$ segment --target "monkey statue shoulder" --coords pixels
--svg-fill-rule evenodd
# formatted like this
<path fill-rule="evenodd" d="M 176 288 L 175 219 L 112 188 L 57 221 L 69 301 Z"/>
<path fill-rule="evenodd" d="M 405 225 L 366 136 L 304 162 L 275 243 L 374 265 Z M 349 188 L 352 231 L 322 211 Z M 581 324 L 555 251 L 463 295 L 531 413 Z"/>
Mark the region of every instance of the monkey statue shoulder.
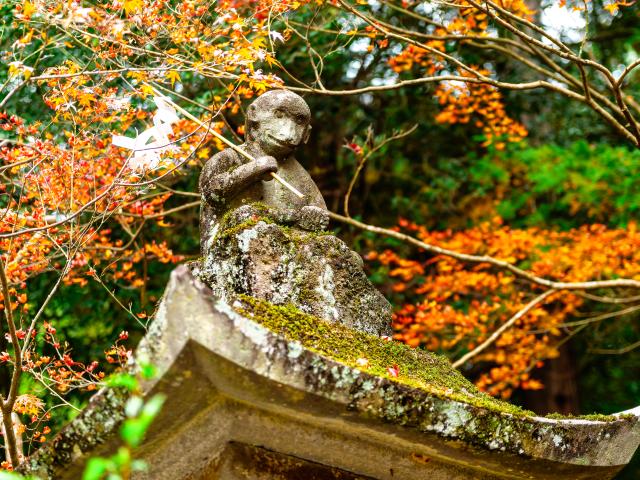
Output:
<path fill-rule="evenodd" d="M 390 335 L 391 305 L 369 281 L 363 269 L 362 258 L 341 240 L 325 231 L 329 217 L 323 197 L 308 173 L 293 156 L 296 148 L 308 139 L 310 131 L 310 109 L 302 98 L 288 91 L 278 90 L 265 93 L 249 105 L 246 121 L 246 143 L 240 147 L 253 159 L 248 159 L 232 148 L 220 152 L 207 162 L 200 177 L 200 191 L 202 195 L 201 230 L 202 260 L 193 264 L 194 272 L 220 299 L 233 300 L 244 294 L 277 305 L 292 305 L 306 313 L 376 335 Z M 272 177 L 274 172 L 305 196 L 301 199 Z"/>
<path fill-rule="evenodd" d="M 329 225 L 325 202 L 318 188 L 309 174 L 294 156 L 295 149 L 308 140 L 311 129 L 310 120 L 311 115 L 309 107 L 300 96 L 285 90 L 275 90 L 263 94 L 249 106 L 246 119 L 246 142 L 240 148 L 250 154 L 255 160 L 248 160 L 232 148 L 226 149 L 212 157 L 205 166 L 200 178 L 200 189 L 203 199 L 203 206 L 201 214 L 201 246 L 204 254 L 219 225 L 220 219 L 228 212 L 241 206 L 256 203 L 269 207 L 280 223 L 313 231 L 323 230 Z M 283 185 L 272 178 L 271 173 L 276 173 L 305 196 L 301 199 Z"/>

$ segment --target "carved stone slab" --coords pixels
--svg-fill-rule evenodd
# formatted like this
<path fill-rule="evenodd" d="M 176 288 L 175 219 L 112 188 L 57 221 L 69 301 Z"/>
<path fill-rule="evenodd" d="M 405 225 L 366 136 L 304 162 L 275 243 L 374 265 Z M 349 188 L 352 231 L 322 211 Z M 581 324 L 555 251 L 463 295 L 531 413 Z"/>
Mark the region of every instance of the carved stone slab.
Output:
<path fill-rule="evenodd" d="M 148 396 L 163 391 L 168 400 L 136 455 L 149 463 L 149 471 L 135 478 L 159 480 L 250 479 L 376 479 L 383 480 L 442 479 L 609 479 L 630 460 L 640 441 L 639 417 L 634 413 L 604 421 L 534 417 L 501 402 L 481 396 L 436 357 L 390 345 L 390 351 L 414 360 L 415 365 L 434 374 L 434 385 L 385 376 L 332 357 L 320 338 L 307 331 L 300 341 L 292 339 L 290 324 L 267 321 L 260 315 L 271 315 L 267 306 L 251 309 L 246 305 L 221 302 L 183 266 L 174 271 L 157 314 L 136 355 L 151 361 L 159 368 L 160 378 L 143 386 Z M 29 460 L 28 470 L 44 479 L 78 479 L 86 458 L 117 449 L 117 426 L 122 417 L 123 398 L 110 389 L 99 392 L 85 411 Z M 327 328 L 345 328 L 318 320 L 317 331 L 339 338 L 346 330 L 335 333 Z M 382 340 L 359 333 L 359 341 L 378 342 Z M 442 382 L 458 382 L 444 389 Z"/>

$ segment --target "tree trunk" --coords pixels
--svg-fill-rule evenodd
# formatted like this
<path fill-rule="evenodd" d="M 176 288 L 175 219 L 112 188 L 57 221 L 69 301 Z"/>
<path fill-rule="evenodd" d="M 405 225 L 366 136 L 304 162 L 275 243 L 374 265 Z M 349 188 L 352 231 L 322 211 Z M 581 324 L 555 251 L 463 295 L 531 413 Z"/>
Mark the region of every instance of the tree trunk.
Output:
<path fill-rule="evenodd" d="M 574 357 L 569 347 L 566 343 L 560 347 L 560 355 L 556 358 L 547 362 L 545 366 L 536 375 L 545 385 L 544 390 L 526 392 L 524 399 L 524 406 L 539 414 L 555 413 L 579 415 L 579 398 Z"/>

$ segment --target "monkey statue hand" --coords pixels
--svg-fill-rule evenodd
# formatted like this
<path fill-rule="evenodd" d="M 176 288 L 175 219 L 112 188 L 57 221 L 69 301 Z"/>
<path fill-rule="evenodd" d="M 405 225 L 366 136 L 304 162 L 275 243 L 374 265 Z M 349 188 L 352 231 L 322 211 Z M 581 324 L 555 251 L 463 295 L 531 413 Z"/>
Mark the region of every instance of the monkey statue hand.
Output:
<path fill-rule="evenodd" d="M 277 172 L 278 168 L 277 160 L 271 156 L 263 156 L 256 159 L 256 163 L 258 171 L 263 174 L 262 176 L 262 180 L 267 181 L 271 180 L 274 178 L 269 174 Z"/>
<path fill-rule="evenodd" d="M 327 210 L 316 206 L 303 206 L 298 213 L 298 219 L 297 223 L 300 228 L 310 231 L 323 231 L 327 229 L 330 219 Z"/>

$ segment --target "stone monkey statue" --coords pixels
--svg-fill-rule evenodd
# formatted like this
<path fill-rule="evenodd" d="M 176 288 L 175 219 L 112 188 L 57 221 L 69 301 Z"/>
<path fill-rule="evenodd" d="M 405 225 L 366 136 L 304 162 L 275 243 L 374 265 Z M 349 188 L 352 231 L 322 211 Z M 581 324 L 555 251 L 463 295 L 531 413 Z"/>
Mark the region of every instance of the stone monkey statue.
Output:
<path fill-rule="evenodd" d="M 391 305 L 369 281 L 364 271 L 362 258 L 342 241 L 328 232 L 316 233 L 327 228 L 329 217 L 323 197 L 308 173 L 293 156 L 295 149 L 309 138 L 311 111 L 301 96 L 284 90 L 266 92 L 249 106 L 246 121 L 246 141 L 242 148 L 255 159 L 250 161 L 233 149 L 226 149 L 212 157 L 205 166 L 200 177 L 200 190 L 202 197 L 201 226 L 201 260 L 193 264 L 193 272 L 210 288 L 215 296 L 226 301 L 235 301 L 240 294 L 276 305 L 292 305 L 303 312 L 376 335 L 390 335 Z M 305 195 L 301 199 L 273 178 L 270 172 L 275 172 Z"/>
<path fill-rule="evenodd" d="M 249 203 L 260 202 L 278 212 L 280 222 L 309 230 L 323 230 L 329 222 L 325 202 L 315 183 L 293 155 L 296 148 L 307 141 L 311 130 L 310 121 L 311 114 L 308 105 L 299 95 L 286 90 L 274 90 L 265 93 L 256 99 L 248 108 L 245 131 L 247 141 L 240 147 L 256 159 L 251 162 L 230 147 L 213 156 L 204 167 L 199 180 L 200 191 L 203 198 L 200 227 L 202 252 L 206 254 L 216 233 L 221 216 L 228 211 Z M 271 177 L 270 172 L 275 172 L 305 195 L 300 198 Z"/>

